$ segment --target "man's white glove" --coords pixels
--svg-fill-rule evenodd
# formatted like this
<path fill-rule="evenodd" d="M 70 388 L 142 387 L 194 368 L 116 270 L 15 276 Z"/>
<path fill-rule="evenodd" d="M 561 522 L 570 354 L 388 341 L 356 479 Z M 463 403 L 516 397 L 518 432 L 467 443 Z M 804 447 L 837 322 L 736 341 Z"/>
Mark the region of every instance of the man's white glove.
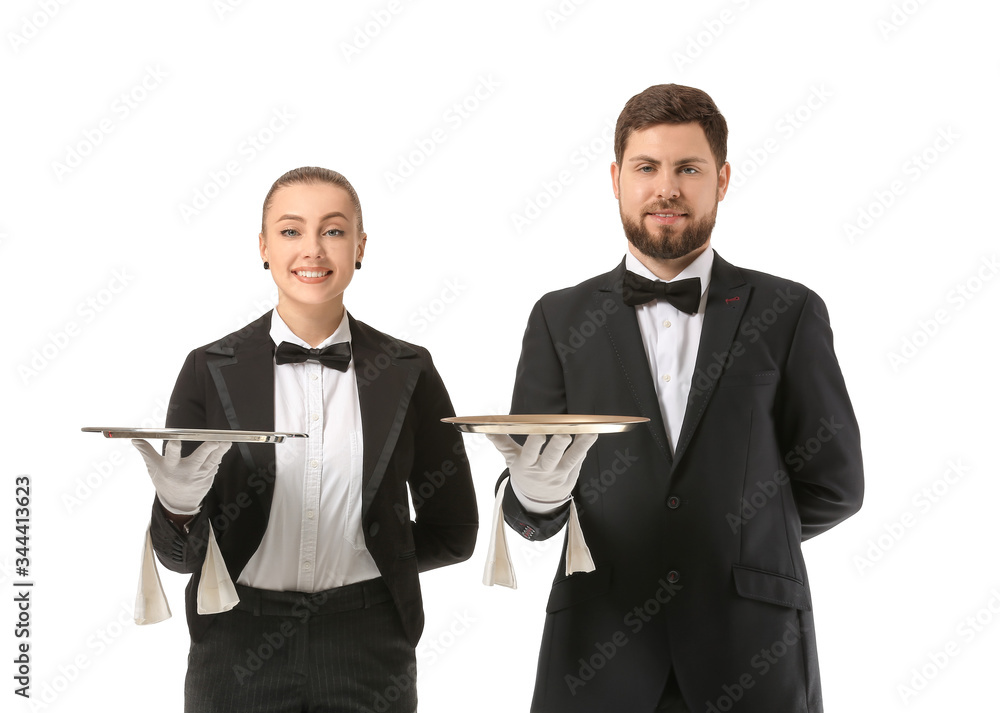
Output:
<path fill-rule="evenodd" d="M 529 435 L 522 447 L 507 435 L 486 434 L 488 438 L 504 456 L 511 475 L 511 482 L 516 495 L 528 509 L 538 511 L 550 510 L 568 500 L 579 476 L 583 461 L 589 449 L 597 441 L 597 434 L 579 434 L 574 437 L 564 434 L 554 435 L 543 449 L 545 435 Z"/>
<path fill-rule="evenodd" d="M 588 450 L 597 441 L 597 434 L 580 434 L 573 438 L 565 434 L 555 434 L 542 451 L 546 437 L 542 435 L 530 435 L 521 447 L 507 435 L 486 434 L 504 457 L 510 472 L 510 484 L 522 506 L 529 512 L 542 513 L 552 510 L 570 500 Z M 489 586 L 496 584 L 516 588 L 516 582 L 503 524 L 502 501 L 507 483 L 503 482 L 495 499 L 492 525 L 483 582 Z M 571 504 L 568 519 L 565 561 L 565 574 L 594 571 L 595 567 L 589 548 L 585 541 L 576 508 Z"/>
<path fill-rule="evenodd" d="M 142 456 L 161 504 L 170 512 L 179 515 L 194 515 L 199 511 L 201 502 L 210 489 L 222 458 L 231 446 L 231 442 L 208 441 L 203 443 L 187 457 L 181 457 L 181 441 L 169 440 L 162 456 L 145 440 L 133 438 L 132 443 Z"/>

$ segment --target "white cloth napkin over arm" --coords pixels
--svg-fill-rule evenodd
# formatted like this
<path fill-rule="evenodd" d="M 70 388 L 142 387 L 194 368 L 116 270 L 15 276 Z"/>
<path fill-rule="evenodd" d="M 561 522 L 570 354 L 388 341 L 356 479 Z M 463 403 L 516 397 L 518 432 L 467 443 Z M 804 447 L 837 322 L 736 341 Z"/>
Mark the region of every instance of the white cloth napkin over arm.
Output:
<path fill-rule="evenodd" d="M 502 502 L 510 479 L 505 479 L 498 490 L 494 504 L 491 530 L 486 562 L 483 578 L 483 584 L 489 586 L 497 584 L 517 589 L 516 579 L 511 560 L 505 533 L 505 526 L 502 509 Z"/>
<path fill-rule="evenodd" d="M 231 610 L 240 601 L 227 569 L 210 523 L 208 523 L 209 537 L 197 593 L 197 614 L 214 614 Z M 167 619 L 172 615 L 164 592 L 156 563 L 149 526 L 147 528 L 143 550 L 140 575 L 133 617 L 136 624 L 141 625 L 154 624 Z"/>
<path fill-rule="evenodd" d="M 586 454 L 597 438 L 597 434 L 581 434 L 574 439 L 564 434 L 554 435 L 543 451 L 545 437 L 540 435 L 528 436 L 522 448 L 508 436 L 487 434 L 490 440 L 504 456 L 511 474 L 509 484 L 520 502 L 529 512 L 542 513 L 550 511 L 573 499 L 571 492 L 575 486 Z M 495 583 L 516 588 L 516 581 L 505 536 L 502 509 L 502 501 L 508 481 L 504 481 L 498 492 L 494 507 L 494 514 L 483 584 L 491 585 Z M 595 567 L 581 528 L 575 502 L 571 502 L 567 531 L 566 556 L 566 574 L 594 571 Z"/>
<path fill-rule="evenodd" d="M 211 524 L 208 523 L 209 533 L 208 544 L 202 569 L 197 594 L 197 614 L 214 614 L 229 611 L 240 601 L 230 577 L 215 537 Z"/>
<path fill-rule="evenodd" d="M 525 511 L 537 514 L 546 514 L 556 509 L 567 502 L 571 503 L 567 525 L 567 536 L 565 566 L 565 572 L 567 576 L 576 572 L 589 572 L 594 571 L 595 567 L 589 548 L 586 543 L 580 523 L 575 499 L 571 494 L 560 502 L 553 504 L 543 504 L 532 500 L 523 494 L 517 486 L 517 482 L 511 481 L 509 485 Z"/>
<path fill-rule="evenodd" d="M 567 532 L 565 567 L 565 572 L 567 576 L 576 572 L 593 572 L 596 568 L 588 546 L 585 540 L 579 520 L 575 499 L 571 504 Z"/>
<path fill-rule="evenodd" d="M 142 556 L 141 569 L 133 616 L 136 625 L 154 624 L 172 617 L 171 613 L 158 572 L 151 540 L 150 530 L 147 526 Z"/>
<path fill-rule="evenodd" d="M 196 515 L 200 510 L 202 501 L 210 489 L 222 459 L 231 446 L 231 442 L 204 442 L 188 456 L 181 457 L 181 442 L 168 440 L 162 456 L 147 441 L 133 438 L 132 443 L 143 458 L 160 502 L 167 511 L 179 515 Z M 220 613 L 232 609 L 239 600 L 209 521 L 208 526 L 208 540 L 197 595 L 197 609 L 199 614 Z M 147 529 L 134 617 L 137 624 L 153 624 L 170 617 L 170 612 L 156 566 L 149 527 Z"/>

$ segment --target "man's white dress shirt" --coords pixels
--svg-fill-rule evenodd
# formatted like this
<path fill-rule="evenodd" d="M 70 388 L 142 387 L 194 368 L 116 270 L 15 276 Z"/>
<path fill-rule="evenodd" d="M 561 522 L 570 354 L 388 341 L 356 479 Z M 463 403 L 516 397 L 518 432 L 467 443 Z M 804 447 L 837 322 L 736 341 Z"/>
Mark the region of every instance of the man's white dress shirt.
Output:
<path fill-rule="evenodd" d="M 707 295 L 715 251 L 709 246 L 697 258 L 672 280 L 663 281 L 668 283 L 696 277 L 701 281 L 701 299 L 697 313 L 688 314 L 679 310 L 665 300 L 660 299 L 635 307 L 638 324 L 651 375 L 655 388 L 671 451 L 676 448 L 692 383 L 704 319 Z M 625 260 L 626 269 L 649 280 L 660 280 L 629 251 Z"/>

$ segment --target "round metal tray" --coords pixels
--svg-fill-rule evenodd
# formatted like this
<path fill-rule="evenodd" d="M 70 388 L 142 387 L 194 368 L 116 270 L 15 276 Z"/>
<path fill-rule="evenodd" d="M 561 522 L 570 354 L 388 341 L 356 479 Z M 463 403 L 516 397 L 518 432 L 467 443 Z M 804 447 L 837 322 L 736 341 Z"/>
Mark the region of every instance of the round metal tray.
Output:
<path fill-rule="evenodd" d="M 454 424 L 461 432 L 518 435 L 549 434 L 592 434 L 615 433 L 627 431 L 650 420 L 644 417 L 634 417 L 611 415 L 535 414 L 531 415 L 495 415 L 443 418 L 442 422 Z"/>
<path fill-rule="evenodd" d="M 307 438 L 308 434 L 302 433 L 268 432 L 262 431 L 226 430 L 206 429 L 103 427 L 82 427 L 82 432 L 101 432 L 108 438 L 133 438 L 190 441 L 252 442 L 259 443 L 280 443 L 286 438 Z"/>

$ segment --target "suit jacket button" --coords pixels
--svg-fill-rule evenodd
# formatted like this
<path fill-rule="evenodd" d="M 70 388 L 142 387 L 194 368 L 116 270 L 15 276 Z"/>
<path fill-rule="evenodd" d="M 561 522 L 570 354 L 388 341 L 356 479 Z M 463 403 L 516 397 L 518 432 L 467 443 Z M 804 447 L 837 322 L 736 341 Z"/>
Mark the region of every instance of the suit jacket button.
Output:
<path fill-rule="evenodd" d="M 669 583 L 675 583 L 679 581 L 680 575 L 678 571 L 673 570 L 667 573 L 667 579 Z"/>
<path fill-rule="evenodd" d="M 670 496 L 667 501 L 667 504 L 670 509 L 677 509 L 680 505 L 680 499 L 676 496 Z"/>
<path fill-rule="evenodd" d="M 379 530 L 379 522 L 373 522 L 369 528 L 369 534 L 373 537 L 377 535 Z"/>

